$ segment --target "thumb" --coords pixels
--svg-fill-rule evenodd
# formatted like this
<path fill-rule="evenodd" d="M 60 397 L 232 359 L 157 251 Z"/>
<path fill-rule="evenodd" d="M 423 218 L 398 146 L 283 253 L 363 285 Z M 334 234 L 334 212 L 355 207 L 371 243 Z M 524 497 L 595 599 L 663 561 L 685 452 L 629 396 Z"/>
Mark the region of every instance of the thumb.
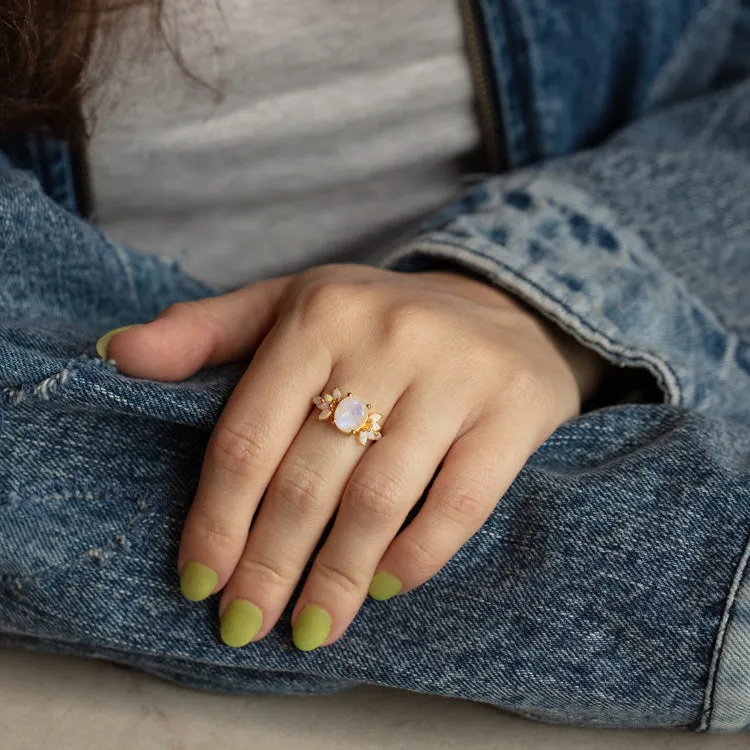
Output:
<path fill-rule="evenodd" d="M 164 310 L 151 322 L 109 332 L 100 338 L 97 344 L 97 351 L 102 358 L 115 358 L 118 371 L 131 376 L 164 381 L 179 381 L 191 376 L 200 369 L 250 358 L 275 322 L 281 300 L 293 277 L 285 276 L 259 282 L 225 294 L 195 301 L 175 303 Z"/>

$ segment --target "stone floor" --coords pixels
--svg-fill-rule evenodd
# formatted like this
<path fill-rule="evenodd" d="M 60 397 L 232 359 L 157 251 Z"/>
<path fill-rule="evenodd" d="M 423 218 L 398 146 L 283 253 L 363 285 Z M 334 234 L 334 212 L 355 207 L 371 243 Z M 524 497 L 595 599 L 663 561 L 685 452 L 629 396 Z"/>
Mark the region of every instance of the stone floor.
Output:
<path fill-rule="evenodd" d="M 236 697 L 211 695 L 175 686 L 150 677 L 102 663 L 71 658 L 0 650 L 0 750 L 207 750 L 371 750 L 655 750 L 748 750 L 748 735 L 701 735 L 664 731 L 633 732 L 574 729 L 539 725 L 478 704 L 393 690 L 365 687 L 344 694 L 315 697 Z"/>

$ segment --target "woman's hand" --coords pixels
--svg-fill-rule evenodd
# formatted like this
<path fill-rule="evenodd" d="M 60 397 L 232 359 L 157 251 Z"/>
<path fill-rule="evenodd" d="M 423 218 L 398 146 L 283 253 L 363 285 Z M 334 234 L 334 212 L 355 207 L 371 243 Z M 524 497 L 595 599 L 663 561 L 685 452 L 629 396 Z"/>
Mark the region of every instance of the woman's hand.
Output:
<path fill-rule="evenodd" d="M 349 626 L 368 593 L 380 599 L 409 591 L 434 576 L 483 524 L 528 458 L 561 423 L 579 414 L 581 402 L 600 380 L 606 364 L 511 296 L 483 282 L 444 271 L 408 275 L 365 266 L 328 265 L 293 276 L 264 281 L 218 297 L 172 305 L 150 323 L 119 334 L 108 351 L 124 374 L 161 380 L 181 380 L 206 367 L 253 357 L 215 428 L 207 448 L 197 494 L 185 524 L 178 561 L 184 594 L 195 601 L 221 589 L 222 638 L 236 647 L 264 637 L 278 620 L 329 520 L 336 514 L 333 528 L 317 556 L 292 614 L 295 645 L 306 650 L 335 642 Z M 337 386 L 371 404 L 382 418 L 382 440 L 363 445 L 319 419 L 310 399 Z M 440 466 L 422 510 L 399 536 L 399 529 Z"/>

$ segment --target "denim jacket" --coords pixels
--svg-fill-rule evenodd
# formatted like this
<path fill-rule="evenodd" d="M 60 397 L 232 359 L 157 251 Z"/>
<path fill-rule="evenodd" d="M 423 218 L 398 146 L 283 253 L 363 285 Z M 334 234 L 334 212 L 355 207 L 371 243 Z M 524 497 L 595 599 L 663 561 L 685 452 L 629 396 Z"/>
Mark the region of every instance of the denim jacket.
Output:
<path fill-rule="evenodd" d="M 703 686 L 707 642 L 718 644 L 709 668 L 715 691 L 696 727 L 720 730 L 750 727 L 750 698 L 747 693 L 750 658 L 747 649 L 750 616 L 748 447 L 750 443 L 750 6 L 749 0 L 467 0 L 462 3 L 491 171 L 422 225 L 416 236 L 383 259 L 383 266 L 407 272 L 451 262 L 518 295 L 617 366 L 643 368 L 655 377 L 669 411 L 653 411 L 644 425 L 656 435 L 662 428 L 684 443 L 679 456 L 632 451 L 634 478 L 660 465 L 648 511 L 664 513 L 664 540 L 682 519 L 692 544 L 680 550 L 666 542 L 656 556 L 634 554 L 630 565 L 644 564 L 643 577 L 656 565 L 675 584 L 663 611 L 684 611 L 683 623 L 697 622 L 695 682 Z M 81 284 L 67 312 L 90 325 L 95 314 L 101 332 L 134 321 L 120 318 L 127 303 L 144 322 L 159 311 L 131 301 L 178 294 L 168 266 L 118 250 L 89 273 L 83 258 L 94 232 L 75 216 L 85 214 L 81 175 L 68 145 L 31 135 L 0 143 L 0 309 L 32 311 L 33 324 L 10 329 L 5 340 L 10 357 L 0 359 L 0 403 L 22 405 L 30 395 L 20 385 L 48 373 L 32 394 L 69 405 L 86 398 L 91 409 L 76 416 L 75 428 L 81 436 L 95 407 L 105 405 L 125 414 L 147 414 L 205 431 L 228 393 L 205 373 L 186 384 L 139 383 L 116 377 L 101 360 L 64 365 L 91 331 L 60 332 L 53 314 L 62 307 L 57 259 L 31 279 L 21 256 L 32 231 L 56 254 L 58 232 L 67 232 L 80 252 L 70 285 Z M 572 492 L 566 502 L 583 502 L 576 488 L 602 478 L 584 465 L 597 460 L 598 434 L 614 435 L 600 456 L 615 474 L 627 471 L 628 436 L 616 427 L 648 412 L 639 406 L 628 416 L 613 410 L 590 416 L 578 486 L 563 484 L 570 472 L 554 454 L 555 441 L 569 441 L 579 427 L 565 426 L 507 496 L 496 524 L 530 523 L 528 496 L 554 505 L 556 493 L 534 493 L 534 482 L 560 482 Z M 147 489 L 168 457 L 155 454 L 121 475 L 108 450 L 108 439 L 120 449 L 132 438 L 131 451 L 149 451 L 149 439 L 115 430 L 109 415 L 90 427 L 89 463 L 112 461 L 111 476 L 92 479 L 103 494 L 116 479 L 119 504 L 113 516 L 99 513 L 85 491 L 65 497 L 87 499 L 92 531 L 111 527 L 114 540 L 120 514 L 136 523 L 166 493 Z M 22 418 L 8 414 L 6 428 L 27 436 L 8 466 L 45 490 L 89 471 L 76 454 L 64 462 L 71 413 L 61 409 L 55 418 L 27 411 Z M 0 587 L 19 577 L 19 555 L 40 555 L 38 569 L 52 569 L 61 548 L 84 543 L 65 531 L 63 505 L 56 548 L 45 557 L 24 536 L 45 517 L 40 513 L 0 547 Z M 680 491 L 661 504 L 657 488 L 674 472 L 690 472 L 693 453 L 707 465 L 691 478 L 691 487 L 708 487 L 715 477 L 729 498 L 715 508 L 711 491 L 690 498 L 696 524 L 680 514 Z M 609 491 L 605 476 L 585 510 L 591 534 L 621 533 L 628 522 L 637 553 L 639 512 L 620 521 L 615 504 L 597 503 L 595 494 Z M 31 632 L 45 613 L 36 590 L 34 607 L 12 609 L 15 632 Z M 0 512 L 18 496 L 20 478 L 0 470 Z M 523 585 L 528 558 L 521 555 L 513 588 L 498 579 L 487 588 L 498 595 Z M 662 658 L 677 670 L 687 670 L 685 658 L 669 647 L 677 637 L 665 633 Z M 114 278 L 108 297 L 90 298 L 91 278 L 100 273 Z M 617 585 L 616 567 L 589 604 L 594 610 Z M 71 630 L 78 602 L 56 593 L 69 609 L 55 627 Z M 204 285 L 182 279 L 179 293 L 200 295 Z M 37 201 L 38 186 L 55 201 L 57 213 Z M 661 687 L 655 678 L 641 700 L 649 706 Z M 700 611 L 704 586 L 721 597 Z M 559 543 L 572 539 L 579 527 L 559 508 L 571 526 Z M 16 255 L 6 250 L 6 232 L 15 231 Z M 171 565 L 171 560 L 144 556 L 142 565 Z M 292 669 L 294 655 L 284 654 L 276 669 Z M 634 509 L 647 497 L 640 488 L 629 497 Z M 541 578 L 554 559 L 550 555 L 535 568 Z M 658 643 L 664 625 L 659 621 L 649 635 Z M 185 610 L 184 621 L 197 630 L 201 623 Z M 558 651 L 547 646 L 536 654 L 537 661 Z M 33 189 L 22 171 L 32 171 L 39 184 Z M 595 548 L 578 537 L 580 555 Z M 221 654 L 229 667 L 243 657 Z M 157 426 L 143 419 L 143 435 Z M 154 540 L 173 538 L 161 528 Z M 115 615 L 97 610 L 101 623 Z M 647 673 L 650 656 L 637 659 Z M 44 420 L 42 439 L 33 419 Z M 126 542 L 112 541 L 113 556 Z M 558 588 L 565 570 L 553 571 Z M 134 501 L 124 498 L 132 481 Z M 642 725 L 660 723 L 637 715 Z M 556 525 L 545 526 L 553 542 Z M 691 433 L 681 424 L 700 425 Z M 90 620 L 88 635 L 100 625 Z"/>

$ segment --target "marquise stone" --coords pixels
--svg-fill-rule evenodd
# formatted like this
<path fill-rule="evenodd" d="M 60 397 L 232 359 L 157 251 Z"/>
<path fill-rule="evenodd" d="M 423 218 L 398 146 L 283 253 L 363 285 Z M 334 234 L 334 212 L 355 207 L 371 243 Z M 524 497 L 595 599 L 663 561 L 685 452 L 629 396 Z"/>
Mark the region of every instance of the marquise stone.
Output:
<path fill-rule="evenodd" d="M 355 397 L 347 396 L 340 401 L 336 408 L 334 415 L 334 422 L 338 429 L 344 432 L 352 432 L 358 430 L 365 425 L 368 415 L 368 411 L 365 404 Z"/>

